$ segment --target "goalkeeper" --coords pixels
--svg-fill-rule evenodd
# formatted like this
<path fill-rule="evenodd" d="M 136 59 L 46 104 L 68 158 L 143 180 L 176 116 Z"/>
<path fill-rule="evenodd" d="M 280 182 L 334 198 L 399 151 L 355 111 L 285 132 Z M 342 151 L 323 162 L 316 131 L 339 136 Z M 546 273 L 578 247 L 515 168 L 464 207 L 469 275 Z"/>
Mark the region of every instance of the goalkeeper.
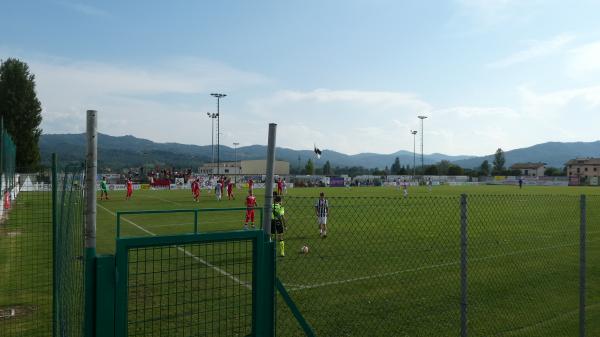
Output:
<path fill-rule="evenodd" d="M 271 234 L 276 236 L 277 241 L 279 242 L 280 254 L 281 258 L 285 256 L 285 244 L 283 238 L 284 231 L 285 225 L 285 219 L 284 215 L 285 211 L 283 206 L 281 204 L 281 196 L 277 195 L 274 199 L 274 202 L 272 210 L 271 229 Z"/>

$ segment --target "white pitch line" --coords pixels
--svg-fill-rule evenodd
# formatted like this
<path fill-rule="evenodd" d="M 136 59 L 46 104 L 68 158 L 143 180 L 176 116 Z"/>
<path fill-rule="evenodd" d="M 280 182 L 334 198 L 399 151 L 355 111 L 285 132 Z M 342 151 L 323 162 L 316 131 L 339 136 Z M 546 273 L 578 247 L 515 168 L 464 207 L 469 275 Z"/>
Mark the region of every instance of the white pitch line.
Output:
<path fill-rule="evenodd" d="M 182 252 L 191 257 L 197 261 L 215 270 L 221 274 L 231 279 L 237 283 L 245 287 L 250 290 L 252 289 L 252 286 L 233 275 L 222 269 L 204 260 L 181 247 L 176 246 L 178 250 L 182 251 Z M 121 219 L 133 225 L 139 229 L 153 236 L 157 236 L 158 235 L 150 231 L 128 219 L 122 216 Z M 116 217 L 116 214 L 100 204 L 96 205 L 101 208 L 110 214 Z"/>
<path fill-rule="evenodd" d="M 399 274 L 419 271 L 443 267 L 460 264 L 460 260 L 446 263 L 407 269 L 391 272 L 365 276 L 341 280 L 332 281 L 315 284 L 303 285 L 299 285 L 283 284 L 286 286 L 290 286 L 289 292 L 310 289 L 355 282 L 377 278 L 387 277 Z M 479 261 L 514 255 L 525 253 L 559 248 L 579 245 L 579 243 L 569 244 L 557 245 L 540 248 L 518 251 L 514 251 L 502 254 L 501 254 L 469 259 L 469 261 Z M 591 240 L 587 242 L 599 241 L 597 240 Z"/>
<path fill-rule="evenodd" d="M 148 195 L 143 195 L 143 197 L 147 197 L 163 201 L 167 202 L 180 206 L 184 205 L 183 204 L 175 202 L 171 200 L 166 199 L 154 196 Z"/>

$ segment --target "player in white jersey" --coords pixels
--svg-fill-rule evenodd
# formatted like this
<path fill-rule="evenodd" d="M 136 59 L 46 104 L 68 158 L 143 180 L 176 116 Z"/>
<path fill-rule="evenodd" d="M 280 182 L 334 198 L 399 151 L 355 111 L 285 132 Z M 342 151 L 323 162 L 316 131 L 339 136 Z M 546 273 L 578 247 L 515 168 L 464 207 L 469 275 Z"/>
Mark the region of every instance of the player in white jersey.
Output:
<path fill-rule="evenodd" d="M 222 185 L 220 181 L 218 181 L 215 188 L 215 192 L 217 201 L 221 201 L 222 189 Z"/>
<path fill-rule="evenodd" d="M 320 231 L 320 236 L 323 238 L 327 237 L 327 219 L 329 211 L 328 206 L 328 200 L 324 198 L 324 194 L 322 191 L 319 198 L 315 204 L 315 210 L 317 218 Z"/>
<path fill-rule="evenodd" d="M 408 196 L 408 183 L 405 179 L 403 182 L 403 194 L 404 198 L 407 198 Z"/>

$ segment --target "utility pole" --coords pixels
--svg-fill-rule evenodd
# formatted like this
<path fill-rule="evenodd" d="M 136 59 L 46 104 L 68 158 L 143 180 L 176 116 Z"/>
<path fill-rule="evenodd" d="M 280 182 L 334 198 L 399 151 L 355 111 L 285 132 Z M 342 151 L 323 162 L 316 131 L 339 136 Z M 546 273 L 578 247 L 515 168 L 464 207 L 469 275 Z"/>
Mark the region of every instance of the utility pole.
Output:
<path fill-rule="evenodd" d="M 411 134 L 413 135 L 413 178 L 412 178 L 413 180 L 416 174 L 416 137 L 417 131 L 415 130 L 411 130 Z"/>
<path fill-rule="evenodd" d="M 208 117 L 211 118 L 211 147 L 212 161 L 211 174 L 212 174 L 214 167 L 214 153 L 215 155 L 214 146 L 214 121 L 217 117 L 217 114 L 215 113 L 210 114 L 212 113 L 207 112 Z"/>
<path fill-rule="evenodd" d="M 234 145 L 234 149 L 235 167 L 236 169 L 234 177 L 234 183 L 237 183 L 237 176 L 239 173 L 239 168 L 237 158 L 237 146 L 241 143 L 237 142 L 234 142 L 233 145 Z"/>
<path fill-rule="evenodd" d="M 420 119 L 421 119 L 421 168 L 422 170 L 421 175 L 424 175 L 424 147 L 423 143 L 424 139 L 423 124 L 424 119 L 428 118 L 427 116 L 421 115 L 417 117 Z"/>
<path fill-rule="evenodd" d="M 217 175 L 220 175 L 220 99 L 225 97 L 228 95 L 221 93 L 211 93 L 211 97 L 212 96 L 217 98 L 217 115 L 216 113 L 217 119 L 217 170 Z"/>

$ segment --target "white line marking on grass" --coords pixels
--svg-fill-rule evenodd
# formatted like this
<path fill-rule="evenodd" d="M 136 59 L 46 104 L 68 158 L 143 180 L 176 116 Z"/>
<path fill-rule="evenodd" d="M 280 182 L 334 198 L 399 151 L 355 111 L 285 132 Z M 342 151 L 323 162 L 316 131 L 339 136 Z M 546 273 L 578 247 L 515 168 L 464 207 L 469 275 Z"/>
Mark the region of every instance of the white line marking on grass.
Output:
<path fill-rule="evenodd" d="M 455 261 L 441 264 L 422 266 L 422 267 L 406 269 L 392 272 L 371 275 L 353 278 L 306 285 L 301 285 L 283 284 L 286 286 L 290 286 L 289 292 L 323 287 L 327 286 L 343 284 L 372 279 L 392 276 L 400 274 L 444 267 L 455 265 L 459 265 L 461 261 Z M 578 241 L 577 243 L 557 245 L 540 248 L 525 250 L 508 252 L 503 254 L 493 255 L 477 258 L 470 258 L 469 261 L 480 261 L 509 256 L 516 255 L 523 253 L 533 252 L 565 247 L 580 245 Z M 597 240 L 589 240 L 588 242 L 599 241 Z"/>
<path fill-rule="evenodd" d="M 141 196 L 155 199 L 171 203 L 179 206 L 183 206 L 183 204 L 170 200 L 154 196 L 150 195 L 143 195 Z"/>
<path fill-rule="evenodd" d="M 193 254 L 187 250 L 181 247 L 176 246 L 178 250 L 182 251 L 183 253 L 201 263 L 213 269 L 223 275 L 226 276 L 234 281 L 250 290 L 252 289 L 252 286 L 233 275 L 222 269 L 212 264 Z M 150 231 L 130 220 L 125 218 L 126 217 L 121 216 L 121 219 L 133 225 L 137 228 L 143 231 L 152 236 L 156 236 L 158 235 Z M 116 213 L 113 212 L 100 204 L 96 204 L 101 208 L 110 214 L 116 217 Z"/>

